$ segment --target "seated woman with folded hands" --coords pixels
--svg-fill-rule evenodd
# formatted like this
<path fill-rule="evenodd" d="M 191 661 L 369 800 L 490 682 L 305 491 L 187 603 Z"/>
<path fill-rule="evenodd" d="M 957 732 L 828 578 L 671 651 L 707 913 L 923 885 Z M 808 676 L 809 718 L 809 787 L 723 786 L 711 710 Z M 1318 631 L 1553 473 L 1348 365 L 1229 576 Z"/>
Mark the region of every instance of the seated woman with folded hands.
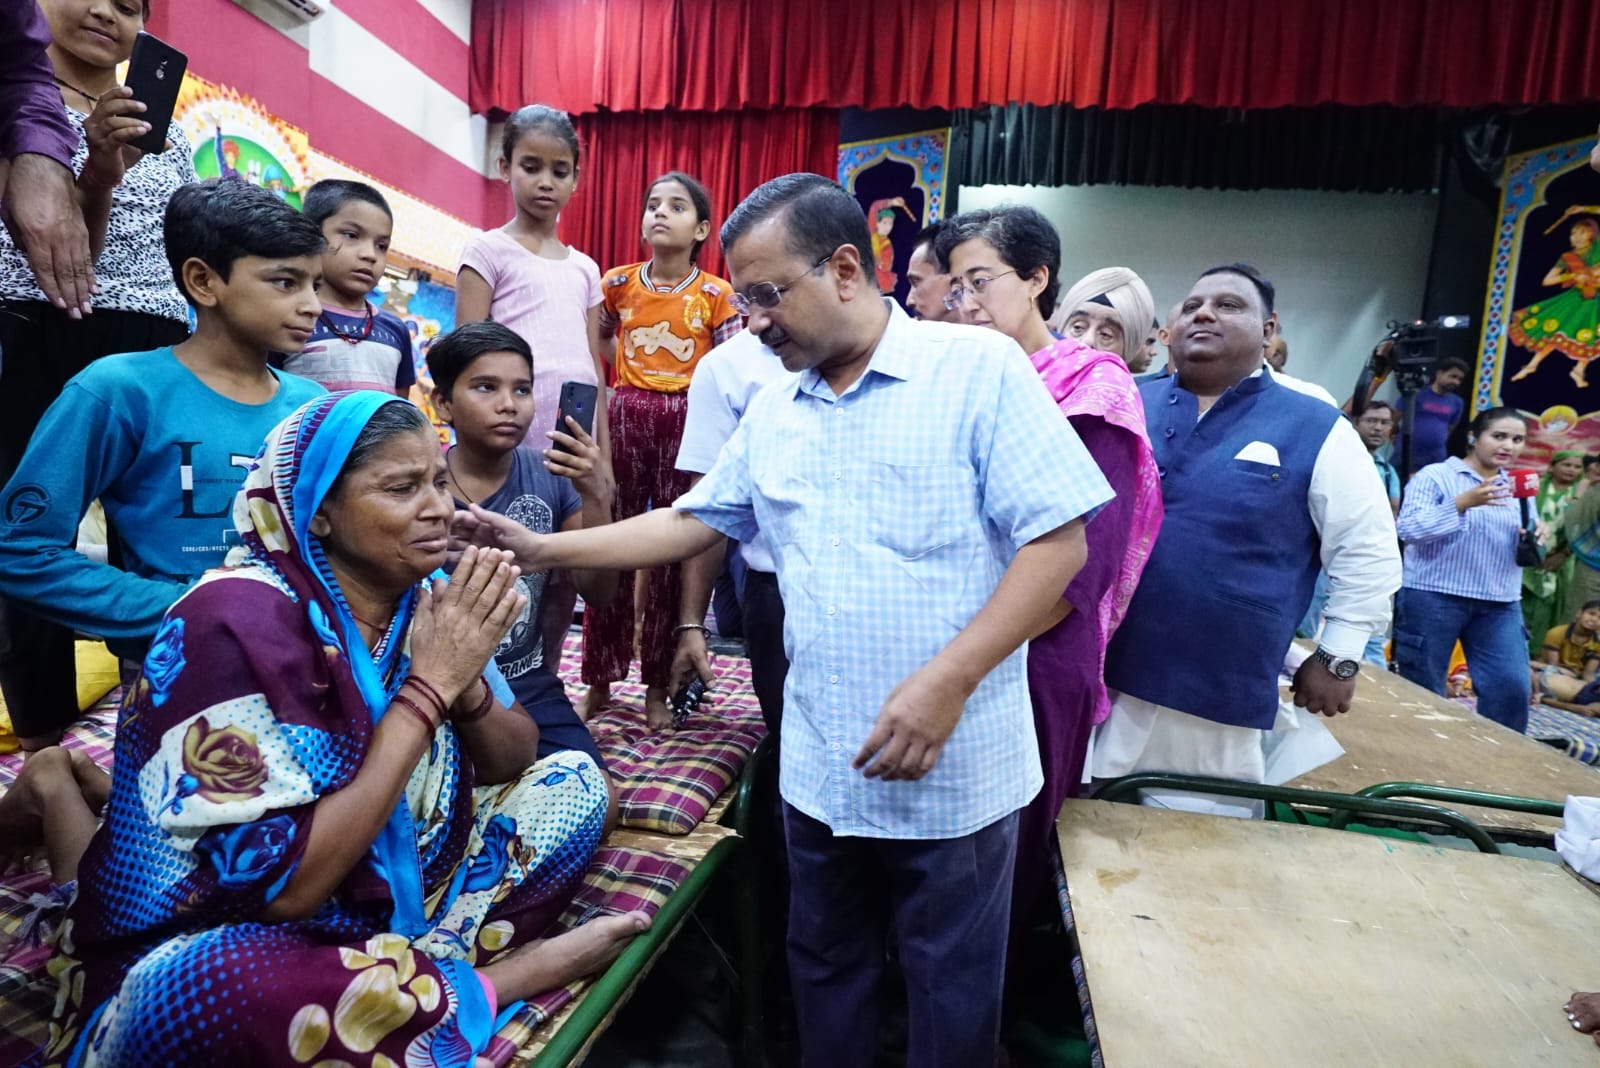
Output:
<path fill-rule="evenodd" d="M 536 761 L 538 730 L 530 716 L 502 702 L 483 672 L 522 605 L 508 553 L 469 549 L 447 584 L 428 579 L 445 560 L 452 505 L 436 436 L 418 409 L 387 394 L 332 393 L 304 406 L 272 432 L 233 510 L 241 543 L 225 569 L 210 572 L 169 611 L 120 716 L 109 799 L 77 868 L 79 882 L 50 965 L 62 991 L 42 1063 L 245 1065 L 304 1063 L 468 1065 L 490 1040 L 497 1009 L 600 969 L 650 922 L 640 913 L 596 919 L 554 939 L 536 940 L 561 913 L 598 846 L 608 811 L 607 780 L 588 754 L 565 750 Z"/>

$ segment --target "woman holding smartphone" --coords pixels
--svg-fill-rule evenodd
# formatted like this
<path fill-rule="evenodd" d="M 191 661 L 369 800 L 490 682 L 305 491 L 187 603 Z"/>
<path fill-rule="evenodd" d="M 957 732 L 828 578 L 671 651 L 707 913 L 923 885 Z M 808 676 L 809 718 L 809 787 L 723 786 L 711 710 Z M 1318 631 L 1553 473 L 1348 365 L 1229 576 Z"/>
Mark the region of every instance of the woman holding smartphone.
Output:
<path fill-rule="evenodd" d="M 172 278 L 161 237 L 164 212 L 170 196 L 181 185 L 196 180 L 191 148 L 175 124 L 165 130 L 166 151 L 147 155 L 129 145 L 150 130 L 142 104 L 117 82 L 116 67 L 129 59 L 149 12 L 149 0 L 38 0 L 53 36 L 48 52 L 67 116 L 79 138 L 73 161 L 79 200 L 90 233 L 97 283 L 91 314 L 77 319 L 52 305 L 39 287 L 22 250 L 0 229 L 0 347 L 4 353 L 6 420 L 0 420 L 0 481 L 8 481 L 43 413 L 74 375 L 100 356 L 177 344 L 188 336 L 188 309 Z M 26 616 L 14 606 L 6 606 L 9 653 L 0 654 L 0 679 L 17 734 L 29 750 L 53 743 L 78 714 L 72 636 L 67 630 Z"/>

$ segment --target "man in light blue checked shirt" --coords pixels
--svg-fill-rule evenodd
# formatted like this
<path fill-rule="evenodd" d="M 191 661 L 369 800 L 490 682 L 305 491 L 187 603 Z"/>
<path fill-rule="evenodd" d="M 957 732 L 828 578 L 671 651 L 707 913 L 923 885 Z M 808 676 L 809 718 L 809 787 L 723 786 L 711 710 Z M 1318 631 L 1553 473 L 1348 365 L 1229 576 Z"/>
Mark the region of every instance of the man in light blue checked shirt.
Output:
<path fill-rule="evenodd" d="M 1084 560 L 1083 524 L 1112 492 L 1016 344 L 996 331 L 914 321 L 878 292 L 865 219 L 851 194 L 817 175 L 789 175 L 761 186 L 729 217 L 721 236 L 741 312 L 790 373 L 759 392 L 712 470 L 672 507 L 591 532 L 540 538 L 475 509 L 460 531 L 480 542 L 513 548 L 523 566 L 650 567 L 692 556 L 724 534 L 746 540 L 759 529 L 770 539 L 787 614 L 785 636 L 792 665 L 786 684 L 780 771 L 791 876 L 789 959 L 805 1061 L 835 1068 L 872 1063 L 877 1035 L 877 990 L 892 922 L 909 1001 L 908 1063 L 927 1066 L 995 1063 L 1018 815 L 1043 783 L 1020 647 L 1043 623 Z"/>

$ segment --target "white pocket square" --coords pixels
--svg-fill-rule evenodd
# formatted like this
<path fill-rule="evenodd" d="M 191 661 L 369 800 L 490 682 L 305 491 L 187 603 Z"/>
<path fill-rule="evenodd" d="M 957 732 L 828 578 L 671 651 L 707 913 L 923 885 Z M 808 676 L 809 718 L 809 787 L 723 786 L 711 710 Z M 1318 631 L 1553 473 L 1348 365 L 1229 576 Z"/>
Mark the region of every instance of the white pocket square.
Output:
<path fill-rule="evenodd" d="M 1281 465 L 1277 450 L 1272 444 L 1261 441 L 1253 441 L 1242 448 L 1236 455 L 1234 459 L 1276 466 Z"/>

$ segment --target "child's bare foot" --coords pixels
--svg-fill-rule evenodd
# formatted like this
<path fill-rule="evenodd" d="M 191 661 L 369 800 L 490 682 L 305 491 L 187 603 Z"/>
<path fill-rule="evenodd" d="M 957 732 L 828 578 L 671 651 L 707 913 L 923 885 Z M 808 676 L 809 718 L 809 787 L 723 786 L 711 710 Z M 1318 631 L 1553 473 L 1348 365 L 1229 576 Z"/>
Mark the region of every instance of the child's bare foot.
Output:
<path fill-rule="evenodd" d="M 54 882 L 65 883 L 77 878 L 78 865 L 98 825 L 97 816 L 74 772 L 74 754 L 60 747 L 51 747 L 34 753 L 25 761 L 21 772 L 0 800 L 0 869 L 12 870 L 23 866 L 42 845 Z M 98 803 L 103 806 L 103 794 Z"/>
<path fill-rule="evenodd" d="M 8 790 L 0 798 L 0 867 L 11 872 L 26 865 L 32 855 L 45 841 L 45 812 L 47 805 L 68 794 L 82 798 L 72 771 L 71 753 L 57 745 L 30 752 L 21 771 Z"/>
<path fill-rule="evenodd" d="M 38 801 L 31 786 L 30 773 L 35 765 L 45 767 L 36 756 L 23 764 L 23 771 L 0 798 L 0 875 L 9 875 L 22 870 L 29 865 L 32 852 L 43 843 L 42 815 Z M 42 749 L 41 754 L 51 752 Z"/>
<path fill-rule="evenodd" d="M 606 683 L 598 683 L 590 686 L 588 690 L 580 700 L 577 712 L 581 720 L 587 722 L 599 715 L 610 701 L 610 685 Z"/>
<path fill-rule="evenodd" d="M 622 915 L 598 917 L 564 934 L 527 945 L 480 969 L 494 985 L 498 998 L 502 1003 L 529 998 L 598 972 L 616 959 L 633 939 L 651 927 L 651 918 L 641 912 L 630 912 Z"/>
<path fill-rule="evenodd" d="M 658 731 L 670 729 L 672 725 L 672 714 L 667 702 L 667 692 L 665 687 L 651 686 L 646 689 L 645 708 L 648 729 Z"/>
<path fill-rule="evenodd" d="M 99 766 L 86 754 L 78 750 L 68 750 L 71 761 L 72 771 L 80 789 L 84 801 L 97 816 L 102 811 L 109 798 L 111 787 L 111 775 Z"/>
<path fill-rule="evenodd" d="M 1600 994 L 1575 992 L 1563 1007 L 1573 1027 L 1581 1033 L 1596 1035 L 1596 1043 L 1600 1043 Z"/>

